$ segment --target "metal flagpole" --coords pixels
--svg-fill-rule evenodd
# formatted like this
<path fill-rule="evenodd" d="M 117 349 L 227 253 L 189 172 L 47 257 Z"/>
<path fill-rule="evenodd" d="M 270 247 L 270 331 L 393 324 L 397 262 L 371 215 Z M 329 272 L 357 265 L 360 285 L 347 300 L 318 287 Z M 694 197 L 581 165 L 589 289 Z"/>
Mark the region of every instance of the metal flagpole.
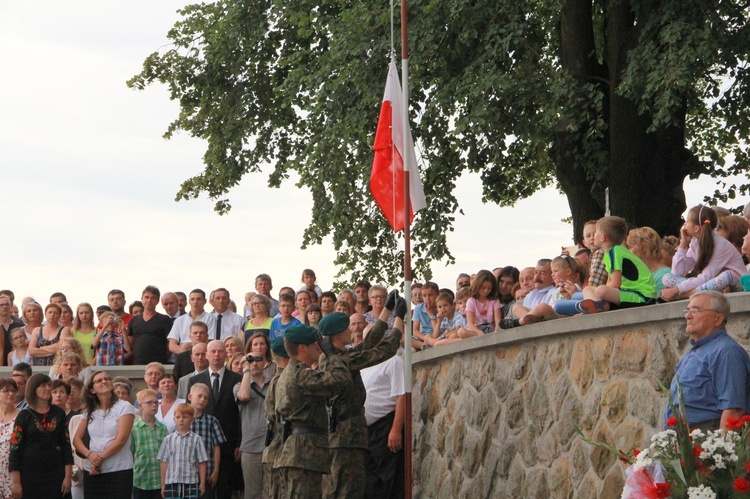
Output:
<path fill-rule="evenodd" d="M 404 292 L 407 309 L 404 330 L 404 421 L 405 499 L 411 499 L 412 495 L 412 372 L 411 349 L 412 328 L 411 315 L 411 289 L 412 279 L 411 270 L 410 237 L 410 169 L 416 165 L 409 165 L 409 143 L 408 94 L 409 90 L 408 81 L 408 42 L 407 19 L 407 0 L 401 0 L 402 69 L 402 93 L 403 97 L 402 108 L 404 189 L 404 238 L 405 242 L 404 261 Z"/>

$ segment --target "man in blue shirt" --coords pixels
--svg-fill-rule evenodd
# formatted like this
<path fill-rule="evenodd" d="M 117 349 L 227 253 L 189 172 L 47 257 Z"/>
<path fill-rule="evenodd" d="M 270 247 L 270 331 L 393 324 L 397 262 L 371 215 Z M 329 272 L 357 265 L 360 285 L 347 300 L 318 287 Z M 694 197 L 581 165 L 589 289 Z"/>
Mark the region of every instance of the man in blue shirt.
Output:
<path fill-rule="evenodd" d="M 692 347 L 677 364 L 671 386 L 671 393 L 676 405 L 678 401 L 676 382 L 679 377 L 688 425 L 692 428 L 698 427 L 704 430 L 726 429 L 727 418 L 739 418 L 750 409 L 750 357 L 743 347 L 728 335 L 725 328 L 730 310 L 728 302 L 722 293 L 714 291 L 701 291 L 692 296 L 686 310 L 686 332 L 690 335 Z M 665 421 L 672 416 L 671 408 L 667 406 L 663 416 Z"/>

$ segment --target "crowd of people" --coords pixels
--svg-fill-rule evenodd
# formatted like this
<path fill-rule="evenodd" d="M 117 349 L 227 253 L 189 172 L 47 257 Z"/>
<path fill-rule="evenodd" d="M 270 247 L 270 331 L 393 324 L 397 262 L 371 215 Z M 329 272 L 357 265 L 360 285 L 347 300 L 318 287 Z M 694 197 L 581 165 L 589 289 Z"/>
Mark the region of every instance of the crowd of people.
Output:
<path fill-rule="evenodd" d="M 585 224 L 583 242 L 555 257 L 539 259 L 533 267 L 508 266 L 459 275 L 453 288 L 430 282 L 412 284 L 412 337 L 405 343 L 402 337 L 406 303 L 383 285 L 360 281 L 351 289 L 323 292 L 310 268 L 302 271 L 302 288 L 282 287 L 275 299 L 270 275 L 260 274 L 239 308 L 225 288 L 162 293 L 150 284 L 126 310 L 125 293 L 113 288 L 105 305 L 78 304 L 73 310 L 63 293 L 54 293 L 44 307 L 31 296 L 18 301 L 11 290 L 0 290 L 0 359 L 13 368 L 12 376 L 0 381 L 0 497 L 136 497 L 232 497 L 242 491 L 241 497 L 398 497 L 403 488 L 403 364 L 396 350 L 405 344 L 420 350 L 544 321 L 686 298 L 705 290 L 727 292 L 749 290 L 750 204 L 742 218 L 700 204 L 690 209 L 679 238 L 661 237 L 649 227 L 630 228 L 624 219 L 610 216 Z M 145 388 L 134 395 L 130 379 L 109 377 L 106 368 L 128 364 L 144 366 Z"/>

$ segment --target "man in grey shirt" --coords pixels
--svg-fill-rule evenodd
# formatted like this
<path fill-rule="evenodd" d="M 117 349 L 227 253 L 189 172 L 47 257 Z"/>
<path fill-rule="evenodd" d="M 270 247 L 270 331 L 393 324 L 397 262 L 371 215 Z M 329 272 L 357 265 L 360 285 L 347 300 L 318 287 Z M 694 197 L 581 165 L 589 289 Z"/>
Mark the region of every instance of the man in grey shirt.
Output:
<path fill-rule="evenodd" d="M 234 387 L 234 394 L 239 408 L 241 425 L 241 441 L 240 445 L 242 470 L 245 485 L 244 494 L 244 499 L 260 499 L 263 491 L 263 473 L 262 456 L 265 445 L 267 418 L 265 407 L 265 397 L 271 378 L 264 375 L 264 369 L 266 361 L 262 353 L 253 351 L 242 362 L 242 382 Z"/>

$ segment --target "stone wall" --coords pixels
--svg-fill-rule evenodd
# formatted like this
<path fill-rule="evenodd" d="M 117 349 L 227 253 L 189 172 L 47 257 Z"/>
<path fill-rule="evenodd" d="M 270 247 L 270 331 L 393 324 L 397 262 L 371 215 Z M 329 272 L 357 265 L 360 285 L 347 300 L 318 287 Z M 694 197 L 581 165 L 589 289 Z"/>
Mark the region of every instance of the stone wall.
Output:
<path fill-rule="evenodd" d="M 414 354 L 413 391 L 413 473 L 415 497 L 444 498 L 466 497 L 521 498 L 613 498 L 621 496 L 625 465 L 608 452 L 583 442 L 575 432 L 578 426 L 587 437 L 607 442 L 627 452 L 644 447 L 661 424 L 661 415 L 666 403 L 657 381 L 669 384 L 678 358 L 689 348 L 683 313 L 687 301 L 536 324 L 468 340 Z M 750 348 L 750 293 L 730 295 L 732 310 L 728 331 L 745 346 Z"/>

